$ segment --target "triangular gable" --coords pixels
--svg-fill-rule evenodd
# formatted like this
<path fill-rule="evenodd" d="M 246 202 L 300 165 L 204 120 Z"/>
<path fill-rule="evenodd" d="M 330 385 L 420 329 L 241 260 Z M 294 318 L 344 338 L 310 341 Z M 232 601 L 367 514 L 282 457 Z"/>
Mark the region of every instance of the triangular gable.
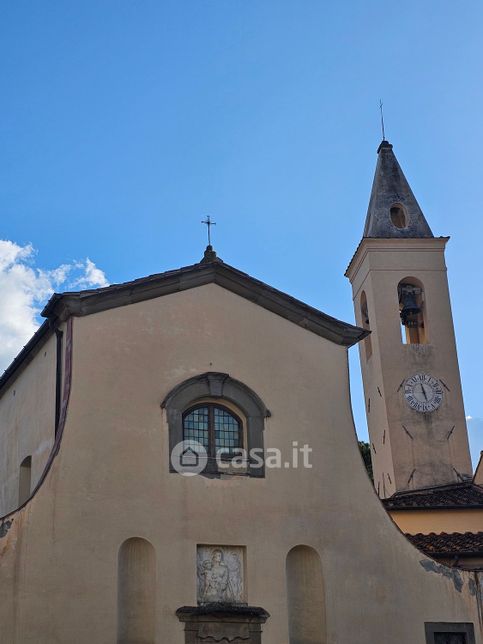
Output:
<path fill-rule="evenodd" d="M 305 329 L 340 345 L 350 347 L 366 336 L 368 332 L 360 328 L 338 320 L 228 265 L 216 258 L 212 261 L 204 261 L 184 268 L 153 275 L 132 281 L 101 288 L 53 295 L 42 312 L 42 316 L 48 318 L 8 368 L 0 379 L 0 390 L 21 365 L 25 366 L 54 331 L 58 324 L 72 316 L 83 316 L 179 292 L 204 285 L 214 283 L 274 313 Z"/>

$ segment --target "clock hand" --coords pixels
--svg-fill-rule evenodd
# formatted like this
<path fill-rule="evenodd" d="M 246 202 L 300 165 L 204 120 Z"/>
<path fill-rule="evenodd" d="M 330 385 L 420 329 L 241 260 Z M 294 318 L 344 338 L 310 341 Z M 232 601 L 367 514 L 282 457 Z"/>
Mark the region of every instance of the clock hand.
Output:
<path fill-rule="evenodd" d="M 428 400 L 427 395 L 425 391 L 425 389 L 422 383 L 421 383 L 420 387 L 421 385 L 422 392 L 424 396 L 426 401 Z"/>

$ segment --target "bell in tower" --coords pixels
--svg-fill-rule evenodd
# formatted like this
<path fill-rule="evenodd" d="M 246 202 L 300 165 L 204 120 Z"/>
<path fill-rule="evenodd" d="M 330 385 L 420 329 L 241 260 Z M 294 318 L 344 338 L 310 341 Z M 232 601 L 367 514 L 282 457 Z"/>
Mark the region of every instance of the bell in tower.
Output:
<path fill-rule="evenodd" d="M 399 290 L 399 295 L 400 313 L 401 321 L 404 326 L 412 328 L 417 327 L 421 324 L 419 317 L 422 311 L 421 307 L 417 304 L 417 296 L 421 294 L 421 289 L 419 289 L 410 284 L 403 284 L 405 283 L 399 285 L 398 292 Z"/>

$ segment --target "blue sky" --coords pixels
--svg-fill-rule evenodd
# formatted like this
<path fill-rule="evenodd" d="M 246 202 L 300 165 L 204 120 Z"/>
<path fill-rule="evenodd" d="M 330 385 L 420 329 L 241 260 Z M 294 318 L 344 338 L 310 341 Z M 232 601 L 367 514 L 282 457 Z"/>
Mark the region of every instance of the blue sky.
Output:
<path fill-rule="evenodd" d="M 215 245 L 220 256 L 231 264 L 339 318 L 353 321 L 351 292 L 343 272 L 361 236 L 380 138 L 378 100 L 384 98 L 387 135 L 435 234 L 451 235 L 447 258 L 467 415 L 483 420 L 482 372 L 483 350 L 478 328 L 482 316 L 482 215 L 483 5 L 475 0 L 390 3 L 386 1 L 232 0 L 96 1 L 3 3 L 0 12 L 0 172 L 1 238 L 24 250 L 23 262 L 36 277 L 47 276 L 52 287 L 81 283 L 117 282 L 187 264 L 200 259 L 206 237 L 199 220 L 208 212 L 216 218 Z M 354 410 L 359 432 L 365 435 L 357 350 L 352 350 Z M 473 420 L 470 431 L 474 450 L 483 449 L 483 421 Z M 54 271 L 67 266 L 82 273 L 64 283 Z M 103 274 L 88 280 L 86 274 L 93 264 Z M 41 303 L 31 290 L 28 301 L 34 308 Z"/>

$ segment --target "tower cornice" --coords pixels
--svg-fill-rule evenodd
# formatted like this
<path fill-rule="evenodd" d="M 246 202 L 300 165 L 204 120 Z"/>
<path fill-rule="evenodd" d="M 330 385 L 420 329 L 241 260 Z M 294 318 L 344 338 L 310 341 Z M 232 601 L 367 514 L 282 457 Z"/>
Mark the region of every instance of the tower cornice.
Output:
<path fill-rule="evenodd" d="M 364 237 L 359 244 L 344 274 L 352 283 L 358 272 L 368 253 L 373 251 L 394 253 L 412 251 L 438 251 L 444 249 L 450 237 L 442 237 L 412 238 L 370 238 Z"/>

